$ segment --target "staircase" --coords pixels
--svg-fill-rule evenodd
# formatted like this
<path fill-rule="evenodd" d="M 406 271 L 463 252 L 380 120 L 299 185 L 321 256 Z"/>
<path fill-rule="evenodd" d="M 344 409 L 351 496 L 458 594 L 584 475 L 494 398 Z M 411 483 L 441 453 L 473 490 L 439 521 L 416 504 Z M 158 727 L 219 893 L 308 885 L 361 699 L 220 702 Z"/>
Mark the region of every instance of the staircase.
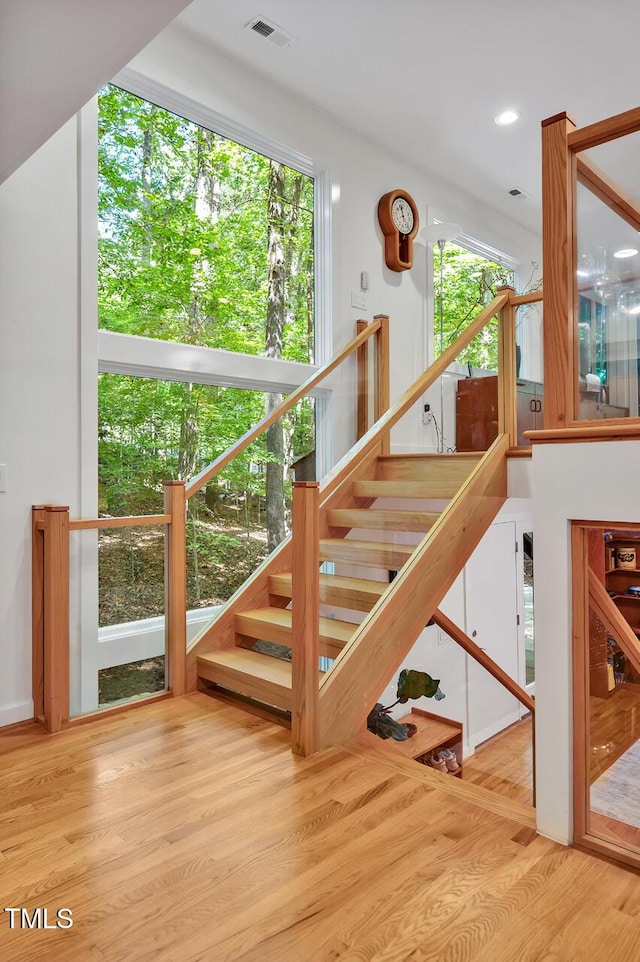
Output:
<path fill-rule="evenodd" d="M 334 572 L 319 574 L 320 604 L 340 608 L 340 617 L 319 616 L 319 653 L 333 662 L 328 673 L 319 672 L 322 745 L 337 743 L 358 730 L 372 706 L 448 590 L 506 498 L 506 440 L 502 435 L 487 454 L 415 455 L 382 455 L 382 444 L 356 464 L 338 485 L 329 484 L 326 498 L 321 489 L 319 561 L 331 563 Z M 292 710 L 292 661 L 253 650 L 256 641 L 271 642 L 292 651 L 292 599 L 291 544 L 290 537 L 259 569 L 196 640 L 188 653 L 188 675 L 202 687 L 236 694 L 282 711 Z M 390 571 L 398 575 L 390 582 Z"/>

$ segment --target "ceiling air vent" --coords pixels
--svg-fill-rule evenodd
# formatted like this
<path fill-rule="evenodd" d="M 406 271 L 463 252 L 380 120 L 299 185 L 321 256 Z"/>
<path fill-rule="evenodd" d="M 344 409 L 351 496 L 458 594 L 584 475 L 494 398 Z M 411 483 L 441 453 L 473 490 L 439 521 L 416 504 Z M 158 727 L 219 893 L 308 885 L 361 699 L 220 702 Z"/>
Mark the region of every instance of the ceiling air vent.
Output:
<path fill-rule="evenodd" d="M 511 197 L 523 200 L 527 199 L 528 195 L 526 195 L 523 191 L 516 187 L 514 187 L 507 192 Z"/>
<path fill-rule="evenodd" d="M 257 16 L 247 23 L 245 27 L 262 37 L 267 39 L 281 48 L 291 45 L 294 39 L 292 35 L 288 34 L 284 30 L 274 23 L 269 21 L 262 16 Z"/>

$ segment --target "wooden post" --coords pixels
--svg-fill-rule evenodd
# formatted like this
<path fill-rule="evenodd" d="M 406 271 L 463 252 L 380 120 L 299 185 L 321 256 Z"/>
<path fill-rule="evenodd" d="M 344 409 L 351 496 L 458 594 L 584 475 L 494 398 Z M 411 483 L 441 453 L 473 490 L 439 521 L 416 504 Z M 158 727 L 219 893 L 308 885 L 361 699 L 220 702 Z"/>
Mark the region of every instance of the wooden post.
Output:
<path fill-rule="evenodd" d="M 61 731 L 69 719 L 69 508 L 65 506 L 48 506 L 44 511 L 43 565 L 44 575 L 42 585 L 43 591 L 43 722 L 46 729 L 51 732 Z"/>
<path fill-rule="evenodd" d="M 292 678 L 291 733 L 293 753 L 308 756 L 318 750 L 319 655 L 319 482 L 293 482 L 292 529 Z"/>
<path fill-rule="evenodd" d="M 165 640 L 166 684 L 174 696 L 185 694 L 186 687 L 186 502 L 185 483 L 181 481 L 172 481 L 164 483 L 164 511 L 171 516 L 171 522 L 165 526 Z"/>
<path fill-rule="evenodd" d="M 576 223 L 575 204 L 577 173 L 577 157 L 568 147 L 568 137 L 575 129 L 575 123 L 565 112 L 542 121 L 543 201 L 544 357 L 544 429 L 566 428 L 575 420 L 578 388 L 577 373 L 577 325 L 575 315 L 576 291 Z"/>
<path fill-rule="evenodd" d="M 357 350 L 357 441 L 367 432 L 369 426 L 369 339 Z M 356 334 L 359 334 L 367 328 L 368 324 L 363 320 L 357 320 L 356 325 Z"/>
<path fill-rule="evenodd" d="M 32 510 L 32 695 L 34 706 L 34 715 L 37 720 L 43 721 L 44 711 L 44 531 L 46 519 L 46 507 L 41 505 L 33 505 Z"/>
<path fill-rule="evenodd" d="M 389 317 L 385 315 L 375 315 L 374 319 L 380 321 L 380 327 L 376 334 L 376 376 L 374 410 L 375 422 L 390 408 L 389 349 Z M 384 434 L 382 438 L 381 453 L 387 456 L 390 452 L 390 431 Z"/>
<path fill-rule="evenodd" d="M 501 309 L 499 317 L 498 357 L 498 432 L 509 435 L 509 447 L 517 447 L 518 442 L 517 421 L 516 372 L 515 308 L 510 301 Z M 506 285 L 498 288 L 498 293 L 505 291 L 509 292 L 510 296 L 516 294 L 512 287 Z"/>

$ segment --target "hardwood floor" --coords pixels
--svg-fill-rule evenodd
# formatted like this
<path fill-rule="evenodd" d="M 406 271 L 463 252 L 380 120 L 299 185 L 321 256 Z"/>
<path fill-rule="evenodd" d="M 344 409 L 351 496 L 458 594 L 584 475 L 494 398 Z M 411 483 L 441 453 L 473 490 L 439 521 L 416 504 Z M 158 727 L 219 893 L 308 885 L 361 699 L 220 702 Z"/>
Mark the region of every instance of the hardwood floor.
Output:
<path fill-rule="evenodd" d="M 519 803 L 499 798 L 490 812 L 468 798 L 469 786 L 406 760 L 400 765 L 359 744 L 304 759 L 290 755 L 288 731 L 199 694 L 160 703 L 51 736 L 27 728 L 0 736 L 0 874 L 4 907 L 47 908 L 50 925 L 58 908 L 71 908 L 74 925 L 68 929 L 9 929 L 9 913 L 0 916 L 0 959 L 10 962 L 292 962 L 394 962 L 398 960 L 468 962 L 637 962 L 640 939 L 640 885 L 637 875 L 539 837 L 517 817 Z"/>
<path fill-rule="evenodd" d="M 472 784 L 479 785 L 500 795 L 529 805 L 533 804 L 532 729 L 532 721 L 530 716 L 495 736 L 477 748 L 474 755 L 465 760 L 463 767 L 463 779 Z"/>

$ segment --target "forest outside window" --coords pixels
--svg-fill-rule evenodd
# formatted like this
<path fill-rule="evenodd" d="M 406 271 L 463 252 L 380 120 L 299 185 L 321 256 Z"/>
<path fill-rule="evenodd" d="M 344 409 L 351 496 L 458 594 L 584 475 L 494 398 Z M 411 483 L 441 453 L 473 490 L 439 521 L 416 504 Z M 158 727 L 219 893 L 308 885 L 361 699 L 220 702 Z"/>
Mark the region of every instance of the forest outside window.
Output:
<path fill-rule="evenodd" d="M 250 354 L 309 363 L 314 361 L 314 179 L 110 84 L 99 95 L 99 323 L 100 329 Z"/>

